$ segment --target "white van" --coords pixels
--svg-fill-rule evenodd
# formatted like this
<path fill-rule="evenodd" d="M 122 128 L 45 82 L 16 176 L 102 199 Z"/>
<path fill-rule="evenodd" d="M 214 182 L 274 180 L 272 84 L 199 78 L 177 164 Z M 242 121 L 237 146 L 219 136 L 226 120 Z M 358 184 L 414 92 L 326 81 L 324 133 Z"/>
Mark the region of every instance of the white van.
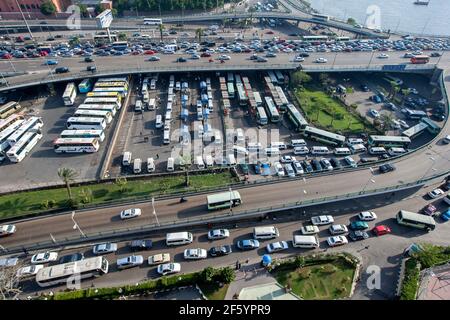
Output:
<path fill-rule="evenodd" d="M 351 151 L 354 153 L 366 152 L 367 150 L 367 148 L 362 144 L 354 144 L 350 146 Z"/>
<path fill-rule="evenodd" d="M 282 142 L 271 142 L 270 147 L 272 148 L 276 148 L 281 149 L 279 150 L 285 149 L 287 148 L 286 144 Z"/>
<path fill-rule="evenodd" d="M 345 147 L 341 148 L 335 148 L 334 153 L 337 156 L 346 155 L 350 155 L 351 153 L 350 149 Z"/>
<path fill-rule="evenodd" d="M 396 156 L 406 153 L 406 150 L 403 148 L 397 148 L 393 147 L 388 150 L 388 154 L 391 156 Z"/>
<path fill-rule="evenodd" d="M 143 110 L 142 105 L 142 101 L 140 100 L 136 100 L 134 111 L 137 112 L 142 112 Z"/>
<path fill-rule="evenodd" d="M 279 148 L 274 148 L 270 147 L 272 148 L 266 148 L 265 150 L 265 154 L 268 156 L 275 156 L 280 155 L 280 151 Z"/>
<path fill-rule="evenodd" d="M 166 111 L 170 111 L 171 113 L 173 104 L 172 102 L 168 102 L 166 107 Z"/>
<path fill-rule="evenodd" d="M 163 140 L 163 144 L 169 144 L 170 142 L 170 131 L 168 130 L 164 130 Z"/>
<path fill-rule="evenodd" d="M 155 167 L 154 160 L 153 158 L 148 158 L 147 161 L 147 171 L 150 173 L 155 171 Z"/>
<path fill-rule="evenodd" d="M 362 144 L 365 142 L 360 138 L 348 138 L 347 141 L 347 145 L 349 146 L 358 144 Z"/>
<path fill-rule="evenodd" d="M 140 158 L 136 158 L 134 161 L 133 166 L 133 172 L 136 174 L 141 173 L 141 170 L 142 162 Z"/>
<path fill-rule="evenodd" d="M 196 159 L 196 164 L 198 169 L 205 169 L 205 165 L 201 156 L 197 156 Z"/>
<path fill-rule="evenodd" d="M 193 239 L 192 233 L 188 232 L 178 232 L 174 233 L 170 233 L 166 234 L 166 245 L 168 246 L 181 245 L 192 243 Z"/>
<path fill-rule="evenodd" d="M 197 119 L 198 121 L 202 121 L 203 119 L 203 114 L 202 110 L 198 110 L 200 111 L 197 111 Z"/>
<path fill-rule="evenodd" d="M 168 102 L 173 102 L 173 94 L 169 94 L 168 97 Z"/>
<path fill-rule="evenodd" d="M 244 147 L 239 146 L 235 145 L 234 144 L 233 149 L 237 154 L 248 155 L 248 152 L 246 148 Z"/>
<path fill-rule="evenodd" d="M 379 155 L 386 154 L 387 152 L 385 148 L 383 147 L 372 147 L 370 148 L 369 149 L 369 153 L 372 155 Z"/>
<path fill-rule="evenodd" d="M 312 249 L 320 247 L 319 246 L 319 242 L 316 236 L 312 235 L 295 235 L 293 238 L 293 247 L 308 248 L 312 248 Z"/>
<path fill-rule="evenodd" d="M 206 155 L 205 158 L 206 167 L 212 167 L 213 165 L 213 159 L 211 155 Z"/>
<path fill-rule="evenodd" d="M 174 171 L 174 158 L 170 157 L 169 157 L 167 161 L 167 171 Z"/>
<path fill-rule="evenodd" d="M 172 119 L 172 115 L 171 111 L 167 111 L 165 114 L 165 120 L 168 121 L 166 120 L 171 121 Z"/>
<path fill-rule="evenodd" d="M 238 144 L 240 142 L 244 142 L 245 140 L 244 133 L 242 129 L 241 128 L 237 128 L 239 129 L 236 129 L 236 136 Z"/>
<path fill-rule="evenodd" d="M 124 152 L 123 157 L 122 164 L 123 166 L 127 166 L 131 164 L 132 160 L 132 153 L 130 152 Z"/>
<path fill-rule="evenodd" d="M 317 155 L 329 154 L 330 152 L 328 148 L 329 147 L 321 146 L 313 146 L 310 150 L 311 154 L 319 154 Z"/>
<path fill-rule="evenodd" d="M 147 104 L 149 103 L 149 95 L 147 91 L 145 93 L 144 91 L 143 98 L 143 102 Z"/>
<path fill-rule="evenodd" d="M 303 139 L 295 139 L 291 140 L 291 147 L 295 148 L 296 147 L 308 146 L 307 145 L 307 144 L 305 140 Z"/>
<path fill-rule="evenodd" d="M 298 146 L 294 148 L 294 155 L 304 155 L 309 153 L 309 148 L 306 146 Z"/>
<path fill-rule="evenodd" d="M 149 99 L 148 108 L 150 110 L 155 110 L 156 106 L 156 99 L 152 98 L 153 99 Z"/>
<path fill-rule="evenodd" d="M 228 161 L 228 165 L 233 166 L 237 165 L 236 164 L 236 162 L 235 158 L 233 154 L 229 154 L 227 157 Z"/>
<path fill-rule="evenodd" d="M 171 122 L 169 120 L 165 120 L 167 121 L 164 121 L 164 130 L 166 131 L 170 131 L 171 127 Z"/>
<path fill-rule="evenodd" d="M 155 128 L 162 128 L 163 125 L 162 120 L 162 116 L 160 115 L 156 115 L 155 126 Z"/>
<path fill-rule="evenodd" d="M 276 227 L 272 226 L 267 226 L 265 227 L 255 227 L 253 231 L 253 235 L 254 239 L 271 239 L 275 238 L 279 236 L 279 231 Z"/>

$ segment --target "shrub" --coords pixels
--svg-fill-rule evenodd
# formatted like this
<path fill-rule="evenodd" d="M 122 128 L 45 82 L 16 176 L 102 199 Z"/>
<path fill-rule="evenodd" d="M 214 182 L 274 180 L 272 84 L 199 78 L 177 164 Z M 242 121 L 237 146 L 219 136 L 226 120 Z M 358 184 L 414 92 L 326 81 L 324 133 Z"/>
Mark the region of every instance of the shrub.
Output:
<path fill-rule="evenodd" d="M 328 264 L 326 265 L 321 267 L 321 272 L 325 274 L 331 274 L 337 271 L 337 268 L 335 266 Z"/>
<path fill-rule="evenodd" d="M 220 269 L 218 273 L 217 280 L 218 280 L 227 284 L 228 284 L 235 280 L 235 274 L 234 270 L 230 267 L 225 267 L 221 269 Z"/>
<path fill-rule="evenodd" d="M 294 260 L 294 264 L 296 268 L 302 268 L 305 264 L 305 258 L 302 256 L 296 256 Z"/>
<path fill-rule="evenodd" d="M 298 274 L 298 278 L 303 280 L 304 279 L 308 279 L 310 277 L 311 273 L 311 269 L 301 269 L 297 272 Z"/>
<path fill-rule="evenodd" d="M 210 266 L 207 267 L 202 270 L 200 277 L 201 281 L 205 283 L 211 283 L 216 273 L 215 269 Z"/>

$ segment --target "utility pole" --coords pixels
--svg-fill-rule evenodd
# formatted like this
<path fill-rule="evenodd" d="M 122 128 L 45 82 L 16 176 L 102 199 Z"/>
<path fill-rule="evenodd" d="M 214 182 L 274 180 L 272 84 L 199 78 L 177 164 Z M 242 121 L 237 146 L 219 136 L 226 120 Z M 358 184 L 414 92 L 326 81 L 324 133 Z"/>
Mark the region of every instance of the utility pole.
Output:
<path fill-rule="evenodd" d="M 73 229 L 75 230 L 78 229 L 82 236 L 86 238 L 87 238 L 87 237 L 83 231 L 81 229 L 77 223 L 74 218 L 75 214 L 75 211 L 73 211 L 71 216 L 72 220 L 74 223 Z"/>

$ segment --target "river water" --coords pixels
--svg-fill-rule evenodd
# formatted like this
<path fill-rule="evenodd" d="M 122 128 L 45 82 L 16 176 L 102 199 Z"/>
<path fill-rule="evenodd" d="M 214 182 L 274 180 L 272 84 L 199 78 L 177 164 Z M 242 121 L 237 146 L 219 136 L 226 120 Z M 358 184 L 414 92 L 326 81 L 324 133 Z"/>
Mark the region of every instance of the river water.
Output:
<path fill-rule="evenodd" d="M 419 35 L 427 35 L 450 36 L 450 0 L 431 0 L 427 6 L 413 4 L 414 0 L 308 0 L 312 8 L 322 13 L 345 21 L 350 17 L 354 18 L 360 25 L 369 25 L 393 32 L 407 33 Z"/>

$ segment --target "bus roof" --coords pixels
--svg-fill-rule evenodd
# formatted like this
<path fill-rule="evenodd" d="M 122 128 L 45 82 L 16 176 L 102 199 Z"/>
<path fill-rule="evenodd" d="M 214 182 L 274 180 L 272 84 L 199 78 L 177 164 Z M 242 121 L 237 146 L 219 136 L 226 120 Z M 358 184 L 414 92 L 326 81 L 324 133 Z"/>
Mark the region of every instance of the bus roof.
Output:
<path fill-rule="evenodd" d="M 408 129 L 403 131 L 402 134 L 403 135 L 409 138 L 411 138 L 413 137 L 419 133 L 427 129 L 428 127 L 428 125 L 426 123 L 420 122 L 418 124 Z"/>
<path fill-rule="evenodd" d="M 208 204 L 211 203 L 220 202 L 228 200 L 230 200 L 230 197 L 235 199 L 236 198 L 241 198 L 239 192 L 237 191 L 233 191 L 229 192 L 230 191 L 211 195 L 209 195 L 207 196 L 207 200 Z"/>
<path fill-rule="evenodd" d="M 54 278 L 66 276 L 71 275 L 77 273 L 81 273 L 93 270 L 101 269 L 103 259 L 106 259 L 102 256 L 98 257 L 95 257 L 73 262 L 46 267 L 39 270 L 36 276 L 36 281 L 42 281 Z"/>
<path fill-rule="evenodd" d="M 400 136 L 387 136 L 375 135 L 371 135 L 370 134 L 369 139 L 375 142 L 383 141 L 392 142 L 399 142 L 410 143 L 411 141 L 408 137 Z"/>
<path fill-rule="evenodd" d="M 401 214 L 403 218 L 408 219 L 432 225 L 435 225 L 435 221 L 433 217 L 424 214 L 420 214 L 412 212 L 410 212 L 405 210 L 401 210 L 397 213 L 400 214 Z"/>
<path fill-rule="evenodd" d="M 334 139 L 342 142 L 343 144 L 345 141 L 346 137 L 338 134 L 333 133 L 320 129 L 308 126 L 306 126 L 304 130 L 306 132 L 320 135 Z"/>
<path fill-rule="evenodd" d="M 89 137 L 87 138 L 58 138 L 54 140 L 54 144 L 70 144 L 89 143 L 94 143 L 97 138 L 93 137 Z"/>

